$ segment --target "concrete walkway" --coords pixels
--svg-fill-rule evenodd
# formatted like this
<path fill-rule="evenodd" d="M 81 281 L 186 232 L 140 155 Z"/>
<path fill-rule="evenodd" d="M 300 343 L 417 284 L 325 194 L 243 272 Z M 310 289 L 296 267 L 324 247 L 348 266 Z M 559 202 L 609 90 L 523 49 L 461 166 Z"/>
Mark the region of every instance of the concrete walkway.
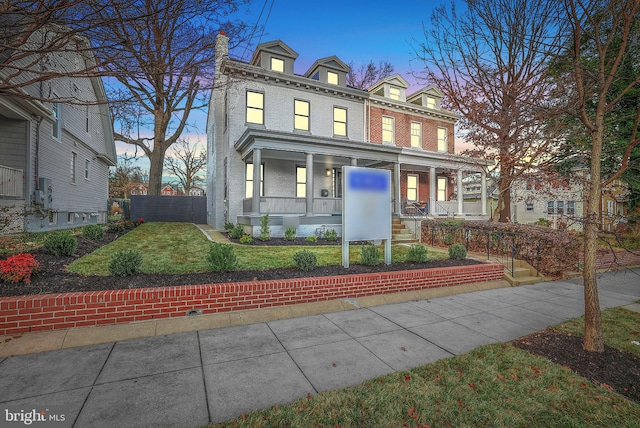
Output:
<path fill-rule="evenodd" d="M 157 335 L 158 327 L 141 327 L 145 322 L 116 327 L 132 336 L 143 330 L 148 337 L 122 341 L 106 329 L 97 336 L 103 343 L 10 357 L 0 357 L 0 426 L 4 426 L 6 413 L 50 409 L 48 413 L 65 414 L 65 424 L 54 426 L 98 427 L 196 427 L 233 418 L 252 410 L 291 402 L 306 395 L 350 386 L 381 375 L 422 365 L 466 352 L 481 345 L 511 340 L 584 314 L 581 279 L 540 283 L 515 288 L 492 284 L 499 288 L 455 290 L 461 294 L 435 297 L 389 295 L 378 307 L 365 299 L 355 299 L 315 308 L 308 306 L 296 316 L 295 310 L 286 316 L 271 310 L 246 311 L 253 314 L 240 325 L 225 324 L 220 328 L 190 326 L 195 331 Z M 600 299 L 603 308 L 623 306 L 638 310 L 640 305 L 633 304 L 640 299 L 640 269 L 600 274 Z M 46 334 L 89 338 L 99 329 L 85 328 L 66 331 L 28 335 L 4 343 L 0 349 L 4 354 L 21 343 L 47 341 Z"/>

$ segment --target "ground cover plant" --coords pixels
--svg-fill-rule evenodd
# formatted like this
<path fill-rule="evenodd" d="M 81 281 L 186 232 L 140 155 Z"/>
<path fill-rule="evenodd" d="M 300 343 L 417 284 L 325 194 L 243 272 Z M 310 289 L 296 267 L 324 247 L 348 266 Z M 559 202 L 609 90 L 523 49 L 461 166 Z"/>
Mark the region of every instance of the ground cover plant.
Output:
<path fill-rule="evenodd" d="M 548 342 L 538 334 L 525 337 L 512 343 L 486 345 L 466 354 L 442 360 L 407 371 L 401 371 L 374 379 L 353 387 L 306 397 L 289 404 L 254 412 L 216 426 L 228 427 L 327 426 L 362 427 L 378 426 L 412 427 L 637 427 L 640 419 L 640 396 L 620 395 L 614 385 L 604 384 L 596 378 L 575 374 L 582 362 L 579 358 L 555 365 L 545 354 L 552 354 L 559 342 Z M 635 340 L 640 329 L 640 314 L 622 309 L 612 309 L 604 312 L 610 344 L 626 344 Z M 635 355 L 612 348 L 628 366 L 636 368 L 636 375 L 628 374 L 623 382 L 640 383 L 638 349 L 634 349 Z M 579 330 L 581 321 L 577 319 L 541 333 L 552 333 L 571 339 L 564 331 Z M 612 368 L 605 363 L 599 366 L 599 372 L 611 372 Z M 527 341 L 531 352 L 521 349 Z"/>

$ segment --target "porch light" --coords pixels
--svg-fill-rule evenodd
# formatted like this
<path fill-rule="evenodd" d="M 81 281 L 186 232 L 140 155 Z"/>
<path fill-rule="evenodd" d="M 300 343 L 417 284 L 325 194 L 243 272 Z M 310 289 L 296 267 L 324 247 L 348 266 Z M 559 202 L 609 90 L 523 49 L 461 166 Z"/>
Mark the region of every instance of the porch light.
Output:
<path fill-rule="evenodd" d="M 326 171 L 326 176 L 329 177 L 331 176 L 331 169 L 327 168 Z"/>

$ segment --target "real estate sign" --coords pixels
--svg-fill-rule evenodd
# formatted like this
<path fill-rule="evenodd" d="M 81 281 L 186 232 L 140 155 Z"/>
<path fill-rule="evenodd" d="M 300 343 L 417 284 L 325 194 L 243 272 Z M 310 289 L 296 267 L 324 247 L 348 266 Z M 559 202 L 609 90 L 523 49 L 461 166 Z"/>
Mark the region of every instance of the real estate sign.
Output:
<path fill-rule="evenodd" d="M 343 191 L 342 202 L 342 231 L 343 253 L 343 266 L 348 267 L 349 262 L 348 257 L 349 241 L 376 240 L 385 240 L 385 263 L 391 264 L 391 228 L 392 200 L 391 171 L 378 169 L 348 166 L 342 166 L 342 187 Z"/>

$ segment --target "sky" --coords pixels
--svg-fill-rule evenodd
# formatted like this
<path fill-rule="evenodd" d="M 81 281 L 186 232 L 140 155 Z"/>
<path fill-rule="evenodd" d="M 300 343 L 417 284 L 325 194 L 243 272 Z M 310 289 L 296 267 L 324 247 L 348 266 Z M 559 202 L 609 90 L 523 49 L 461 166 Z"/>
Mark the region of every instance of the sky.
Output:
<path fill-rule="evenodd" d="M 321 2 L 313 2 L 302 0 L 254 0 L 247 6 L 243 6 L 236 17 L 250 24 L 257 24 L 264 28 L 255 34 L 253 45 L 248 48 L 240 48 L 231 52 L 231 56 L 245 61 L 249 61 L 257 44 L 280 39 L 299 54 L 293 69 L 296 74 L 304 74 L 316 60 L 335 55 L 347 64 L 351 62 L 357 67 L 373 61 L 377 64 L 382 61 L 391 62 L 395 71 L 410 83 L 409 94 L 427 85 L 425 81 L 420 81 L 412 74 L 424 68 L 424 64 L 416 59 L 413 47 L 418 42 L 424 40 L 424 25 L 428 27 L 433 9 L 442 4 L 448 4 L 450 0 L 396 0 L 391 2 L 378 0 L 325 0 Z M 192 112 L 190 122 L 195 123 L 199 130 L 184 136 L 191 141 L 199 141 L 199 148 L 206 148 L 206 111 Z M 118 153 L 133 153 L 132 146 L 117 142 Z M 459 152 L 464 146 L 456 138 L 456 148 Z M 143 169 L 148 169 L 146 158 L 140 162 Z"/>

